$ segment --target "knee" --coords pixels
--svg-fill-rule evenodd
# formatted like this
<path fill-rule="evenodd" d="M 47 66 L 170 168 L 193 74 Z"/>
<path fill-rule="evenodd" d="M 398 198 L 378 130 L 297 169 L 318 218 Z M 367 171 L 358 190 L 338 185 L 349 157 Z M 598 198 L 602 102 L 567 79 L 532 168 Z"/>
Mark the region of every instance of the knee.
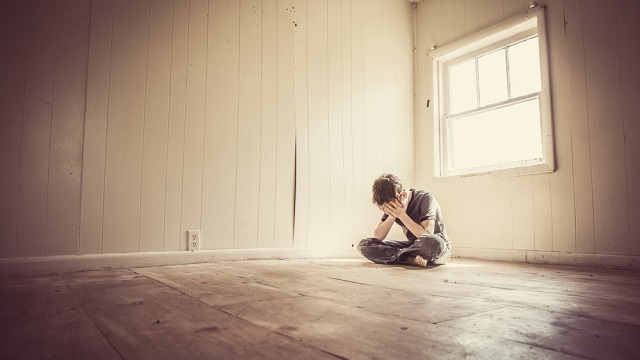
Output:
<path fill-rule="evenodd" d="M 444 240 L 438 235 L 432 234 L 424 234 L 416 240 L 414 244 L 419 246 L 427 254 L 433 257 L 437 257 L 445 251 L 446 244 Z"/>
<path fill-rule="evenodd" d="M 358 250 L 362 253 L 361 247 L 366 247 L 372 245 L 372 243 L 376 242 L 379 240 L 372 238 L 365 238 L 367 239 L 362 239 L 359 243 L 357 247 Z"/>

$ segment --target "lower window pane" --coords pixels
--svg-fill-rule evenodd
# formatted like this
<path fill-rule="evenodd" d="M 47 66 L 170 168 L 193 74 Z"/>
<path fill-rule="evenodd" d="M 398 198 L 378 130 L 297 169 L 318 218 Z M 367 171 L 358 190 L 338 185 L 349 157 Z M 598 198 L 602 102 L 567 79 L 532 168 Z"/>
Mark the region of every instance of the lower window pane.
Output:
<path fill-rule="evenodd" d="M 538 159 L 542 158 L 542 148 L 539 103 L 539 99 L 535 98 L 526 101 L 480 113 L 449 120 L 449 162 L 449 170 L 457 170 L 508 163 L 517 161 Z"/>

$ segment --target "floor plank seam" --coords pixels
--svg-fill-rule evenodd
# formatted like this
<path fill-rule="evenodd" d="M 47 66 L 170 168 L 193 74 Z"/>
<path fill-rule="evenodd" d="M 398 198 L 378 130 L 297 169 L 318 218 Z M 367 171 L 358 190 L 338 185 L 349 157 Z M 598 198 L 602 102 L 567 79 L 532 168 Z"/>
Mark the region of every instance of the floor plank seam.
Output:
<path fill-rule="evenodd" d="M 544 346 L 540 344 L 534 344 L 526 342 L 513 339 L 508 339 L 506 340 L 525 345 L 543 349 L 550 351 L 552 351 L 563 355 L 567 355 L 572 356 L 578 358 L 589 360 L 599 360 L 599 358 L 593 358 L 587 357 L 583 355 L 575 354 L 570 352 L 566 352 L 559 349 L 555 349 L 553 348 L 548 346 Z M 493 336 L 488 336 L 491 337 Z"/>
<path fill-rule="evenodd" d="M 282 291 L 281 289 L 276 286 L 270 284 L 257 280 L 242 276 L 243 275 L 234 275 L 237 277 L 246 281 L 253 283 L 259 284 L 265 286 Z"/>
<path fill-rule="evenodd" d="M 445 326 L 449 327 L 450 326 L 444 325 L 442 323 L 464 318 L 474 316 L 480 314 L 486 313 L 502 309 L 510 307 L 515 307 L 512 305 L 506 305 L 500 307 L 487 310 L 483 311 L 474 312 L 474 313 L 449 319 L 436 322 L 432 322 L 432 324 L 436 325 Z"/>
<path fill-rule="evenodd" d="M 91 314 L 85 307 L 83 303 L 80 304 L 80 305 L 84 312 L 92 323 L 100 333 L 103 338 L 115 352 L 119 357 L 120 359 L 124 360 L 125 358 L 120 352 L 118 349 L 105 334 L 101 328 L 96 322 Z"/>
<path fill-rule="evenodd" d="M 360 285 L 372 287 L 378 289 L 389 290 L 403 292 L 407 292 L 408 290 L 402 288 L 398 288 L 383 286 L 372 284 L 363 283 L 350 280 L 342 279 L 334 277 L 326 277 L 329 279 Z M 437 294 L 429 294 L 425 293 L 425 295 L 433 296 L 445 299 L 453 299 L 457 300 L 466 298 L 463 296 L 453 296 Z"/>
<path fill-rule="evenodd" d="M 375 285 L 365 283 L 349 280 L 332 277 L 328 276 L 330 277 L 326 277 L 329 279 L 351 283 L 361 285 L 378 288 L 383 288 L 384 290 L 384 287 L 382 287 Z M 391 289 L 387 288 L 387 289 L 392 290 L 398 290 L 396 289 Z"/>
<path fill-rule="evenodd" d="M 560 311 L 544 310 L 550 313 L 555 314 L 559 314 L 565 316 L 569 316 L 582 319 L 593 320 L 601 321 L 618 325 L 623 325 L 637 327 L 640 331 L 640 325 L 636 324 L 632 324 L 627 322 L 620 322 L 620 321 L 590 316 L 586 315 Z M 543 310 L 536 308 L 530 308 L 536 310 Z"/>
<path fill-rule="evenodd" d="M 236 318 L 240 320 L 261 328 L 283 337 L 302 344 L 310 348 L 315 349 L 319 351 L 340 359 L 346 360 L 349 359 L 341 356 L 319 348 L 311 344 L 307 343 L 300 339 L 297 339 L 288 335 L 250 321 L 236 315 L 224 309 L 220 308 L 218 310 Z M 263 300 L 266 301 L 271 301 L 269 300 Z"/>
<path fill-rule="evenodd" d="M 638 298 L 627 297 L 611 296 L 600 295 L 599 297 L 590 296 L 583 294 L 577 294 L 569 293 L 565 290 L 566 291 L 553 291 L 542 289 L 541 290 L 527 289 L 528 288 L 523 289 L 504 287 L 487 285 L 485 284 L 477 284 L 469 282 L 456 281 L 452 284 L 459 285 L 472 286 L 480 288 L 493 289 L 512 291 L 517 291 L 530 292 L 539 294 L 552 295 L 561 295 L 565 296 L 578 298 L 583 299 L 598 299 L 616 301 L 622 301 L 620 300 L 629 301 L 635 303 L 640 303 L 640 299 Z M 448 283 L 452 283 L 452 281 L 448 281 Z"/>
<path fill-rule="evenodd" d="M 208 306 L 208 307 L 212 307 L 210 305 L 205 303 L 201 300 L 190 295 L 185 292 L 171 286 L 150 276 L 143 274 L 139 273 L 132 269 L 127 269 L 135 273 L 153 281 L 161 285 L 171 289 L 180 293 L 188 297 L 196 300 Z"/>

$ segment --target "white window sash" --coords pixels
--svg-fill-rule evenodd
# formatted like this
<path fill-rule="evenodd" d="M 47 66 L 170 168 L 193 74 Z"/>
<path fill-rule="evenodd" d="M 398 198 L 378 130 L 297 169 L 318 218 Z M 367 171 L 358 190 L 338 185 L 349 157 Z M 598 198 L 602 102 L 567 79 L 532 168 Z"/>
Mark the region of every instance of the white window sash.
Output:
<path fill-rule="evenodd" d="M 434 120 L 434 151 L 435 155 L 434 172 L 436 178 L 445 178 L 454 176 L 462 178 L 473 176 L 498 177 L 550 172 L 555 171 L 555 161 L 553 147 L 548 50 L 548 46 L 544 13 L 544 7 L 539 6 L 441 47 L 436 48 L 428 53 L 433 65 L 434 95 L 437 100 L 433 102 Z M 447 74 L 445 70 L 449 66 L 474 58 L 492 50 L 498 49 L 533 37 L 537 32 L 540 56 L 541 91 L 521 97 L 455 114 L 456 117 L 475 112 L 484 111 L 513 103 L 523 99 L 539 96 L 541 123 L 543 158 L 539 160 L 500 164 L 456 171 L 449 171 L 445 157 L 448 143 L 447 120 L 455 116 L 447 117 L 445 104 L 449 103 L 445 83 Z"/>

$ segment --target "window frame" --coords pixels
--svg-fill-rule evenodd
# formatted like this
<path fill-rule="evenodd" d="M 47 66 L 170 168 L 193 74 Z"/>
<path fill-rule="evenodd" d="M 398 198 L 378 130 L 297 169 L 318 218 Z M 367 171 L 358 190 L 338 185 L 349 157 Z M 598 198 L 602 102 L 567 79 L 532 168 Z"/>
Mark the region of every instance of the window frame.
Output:
<path fill-rule="evenodd" d="M 551 107 L 548 50 L 548 45 L 543 6 L 537 6 L 504 21 L 429 52 L 428 56 L 432 59 L 434 107 L 434 172 L 435 178 L 482 176 L 500 177 L 539 173 L 547 173 L 555 171 L 555 164 L 553 144 L 553 123 Z M 448 67 L 506 47 L 536 36 L 537 34 L 539 44 L 541 91 L 455 114 L 452 118 L 459 117 L 463 114 L 476 113 L 487 111 L 535 98 L 539 98 L 542 151 L 542 158 L 538 159 L 491 165 L 455 170 L 448 168 L 449 158 L 448 152 L 449 136 L 446 110 L 449 103 L 449 88 L 445 85 L 448 75 Z"/>

